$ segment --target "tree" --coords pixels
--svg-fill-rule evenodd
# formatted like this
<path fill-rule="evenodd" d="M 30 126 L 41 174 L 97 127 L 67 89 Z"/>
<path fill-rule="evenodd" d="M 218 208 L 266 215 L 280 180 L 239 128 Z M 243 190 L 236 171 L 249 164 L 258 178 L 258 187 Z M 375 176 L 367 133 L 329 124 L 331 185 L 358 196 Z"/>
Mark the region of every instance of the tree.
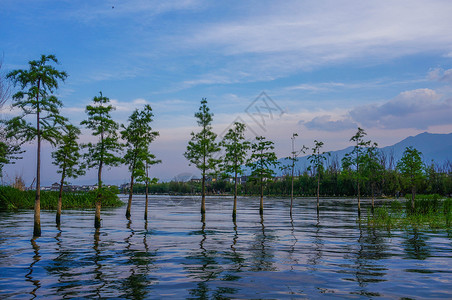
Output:
<path fill-rule="evenodd" d="M 149 153 L 149 146 L 160 133 L 156 131 L 153 131 L 150 125 L 153 120 L 153 115 L 151 105 L 145 105 L 144 110 L 135 110 L 129 118 L 128 120 L 129 124 L 127 126 L 122 125 L 121 137 L 126 143 L 126 153 L 124 157 L 124 162 L 128 167 L 131 174 L 131 178 L 129 196 L 126 212 L 126 217 L 130 219 L 130 211 L 131 207 L 134 181 L 135 177 L 139 181 L 143 181 L 148 182 L 147 175 L 147 166 L 161 162 L 160 160 L 155 160 L 155 155 Z M 145 214 L 147 218 L 146 211 Z"/>
<path fill-rule="evenodd" d="M 234 127 L 229 129 L 220 144 L 221 146 L 225 148 L 225 154 L 222 160 L 221 168 L 225 173 L 230 174 L 234 174 L 234 194 L 233 211 L 232 216 L 234 220 L 236 219 L 237 201 L 238 174 L 239 175 L 243 174 L 243 168 L 242 166 L 246 163 L 247 153 L 250 148 L 250 142 L 246 141 L 244 134 L 246 129 L 246 125 L 239 122 L 235 122 Z"/>
<path fill-rule="evenodd" d="M 32 141 L 36 139 L 37 149 L 36 153 L 37 157 L 36 178 L 36 191 L 34 215 L 34 227 L 33 236 L 37 237 L 41 236 L 40 212 L 40 180 L 41 158 L 41 141 L 47 141 L 54 145 L 59 139 L 61 135 L 59 129 L 64 123 L 66 119 L 60 115 L 59 109 L 62 107 L 62 103 L 52 94 L 58 87 L 60 81 L 64 81 L 67 77 L 66 73 L 55 69 L 50 63 L 59 63 L 54 55 L 42 55 L 40 60 L 29 61 L 29 70 L 15 70 L 9 73 L 6 77 L 12 79 L 15 85 L 20 85 L 21 90 L 13 95 L 13 106 L 22 110 L 22 114 L 7 121 L 6 124 L 7 138 L 14 137 L 23 143 Z M 35 115 L 35 122 L 29 122 L 27 117 L 31 115 Z"/>
<path fill-rule="evenodd" d="M 416 187 L 422 180 L 424 178 L 422 157 L 421 159 L 422 153 L 416 149 L 411 146 L 406 148 L 401 159 L 397 164 L 397 168 L 400 173 L 404 179 L 408 182 L 411 188 L 411 208 L 414 212 L 415 206 L 415 199 Z"/>
<path fill-rule="evenodd" d="M 251 146 L 252 152 L 249 163 L 246 165 L 251 168 L 251 180 L 259 183 L 260 189 L 260 206 L 259 211 L 262 216 L 263 214 L 263 195 L 264 181 L 272 179 L 275 174 L 274 170 L 270 167 L 276 167 L 279 163 L 277 160 L 276 154 L 272 151 L 274 148 L 274 142 L 266 140 L 264 136 L 256 137 L 256 141 Z"/>
<path fill-rule="evenodd" d="M 122 158 L 118 156 L 123 146 L 119 143 L 117 131 L 119 126 L 112 118 L 110 114 L 115 108 L 109 104 L 110 99 L 102 95 L 100 91 L 100 96 L 94 97 L 93 100 L 93 105 L 88 105 L 85 110 L 88 116 L 87 120 L 82 121 L 81 124 L 92 130 L 92 135 L 98 138 L 97 143 L 89 143 L 82 146 L 88 150 L 88 152 L 84 154 L 87 164 L 87 168 L 97 168 L 98 172 L 98 186 L 97 190 L 95 220 L 94 224 L 95 228 L 100 228 L 101 224 L 100 213 L 102 201 L 102 171 L 104 166 L 117 166 L 122 163 Z"/>
<path fill-rule="evenodd" d="M 308 158 L 311 164 L 312 165 L 308 168 L 312 168 L 314 169 L 317 176 L 317 213 L 319 213 L 319 204 L 320 184 L 320 176 L 324 166 L 324 162 L 329 154 L 329 152 L 320 152 L 320 149 L 323 147 L 324 143 L 320 141 L 314 140 L 314 146 L 312 149 L 313 153 Z"/>
<path fill-rule="evenodd" d="M 384 166 L 380 163 L 379 154 L 377 149 L 378 143 L 374 143 L 368 147 L 362 159 L 362 171 L 364 179 L 370 182 L 371 186 L 372 202 L 372 213 L 374 210 L 375 188 L 376 182 L 383 176 Z"/>
<path fill-rule="evenodd" d="M 79 164 L 81 157 L 79 145 L 77 141 L 80 131 L 76 126 L 69 124 L 65 125 L 65 133 L 59 141 L 57 150 L 52 153 L 53 162 L 58 168 L 57 173 L 61 173 L 61 178 L 60 183 L 56 217 L 56 223 L 58 227 L 61 223 L 62 198 L 63 188 L 66 178 L 77 178 L 77 177 L 85 174 L 84 166 Z"/>
<path fill-rule="evenodd" d="M 212 130 L 211 124 L 213 119 L 213 115 L 207 105 L 207 100 L 203 97 L 199 110 L 194 116 L 198 119 L 197 124 L 201 127 L 201 131 L 195 134 L 193 131 L 191 134 L 191 139 L 188 144 L 187 150 L 184 154 L 185 158 L 192 164 L 196 166 L 202 172 L 202 190 L 201 213 L 203 216 L 205 213 L 205 187 L 206 175 L 209 174 L 209 171 L 213 171 L 219 162 L 219 160 L 214 158 L 214 154 L 221 150 L 219 146 L 215 141 L 217 136 Z"/>
<path fill-rule="evenodd" d="M 291 162 L 291 191 L 290 212 L 290 216 L 292 216 L 293 200 L 294 182 L 294 178 L 295 164 L 298 160 L 298 156 L 302 153 L 306 153 L 304 152 L 308 149 L 307 147 L 303 145 L 301 149 L 297 151 L 295 149 L 294 142 L 295 144 L 295 139 L 298 135 L 297 133 L 293 133 L 292 138 L 291 136 L 292 144 L 292 149 L 291 156 L 287 157 Z"/>
<path fill-rule="evenodd" d="M 358 132 L 349 140 L 356 143 L 351 153 L 346 154 L 342 161 L 343 167 L 347 169 L 351 166 L 354 166 L 355 170 L 355 178 L 357 187 L 358 209 L 358 213 L 360 213 L 360 190 L 361 176 L 360 171 L 361 173 L 361 167 L 366 148 L 370 145 L 371 141 L 364 141 L 364 136 L 367 135 L 363 129 L 358 127 Z"/>

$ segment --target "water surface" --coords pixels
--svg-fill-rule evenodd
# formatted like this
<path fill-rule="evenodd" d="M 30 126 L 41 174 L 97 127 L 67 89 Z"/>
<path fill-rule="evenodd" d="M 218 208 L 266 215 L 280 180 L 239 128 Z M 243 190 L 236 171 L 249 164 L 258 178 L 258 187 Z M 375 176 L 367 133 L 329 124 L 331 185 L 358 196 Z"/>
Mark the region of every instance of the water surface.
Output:
<path fill-rule="evenodd" d="M 388 230 L 369 228 L 358 221 L 355 199 L 323 199 L 318 218 L 315 209 L 315 199 L 294 199 L 293 216 L 289 217 L 288 198 L 266 198 L 263 218 L 258 214 L 258 198 L 240 198 L 236 223 L 231 219 L 232 197 L 208 197 L 206 220 L 201 222 L 199 197 L 151 196 L 148 222 L 144 221 L 144 196 L 135 196 L 130 221 L 125 218 L 125 207 L 102 210 L 102 228 L 96 231 L 93 227 L 95 213 L 91 210 L 73 210 L 63 211 L 61 228 L 54 226 L 54 211 L 42 211 L 42 237 L 32 241 L 33 211 L 0 212 L 0 298 L 62 298 L 87 297 L 148 299 L 175 298 L 245 299 L 318 298 L 441 298 L 452 298 L 452 231 Z"/>

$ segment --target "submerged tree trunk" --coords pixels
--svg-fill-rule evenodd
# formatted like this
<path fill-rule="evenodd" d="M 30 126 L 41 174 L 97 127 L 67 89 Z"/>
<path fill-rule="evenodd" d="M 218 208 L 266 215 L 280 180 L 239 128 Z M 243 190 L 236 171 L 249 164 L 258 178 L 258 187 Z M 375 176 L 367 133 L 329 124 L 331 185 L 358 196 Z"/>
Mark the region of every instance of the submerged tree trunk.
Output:
<path fill-rule="evenodd" d="M 375 188 L 375 184 L 373 181 L 371 185 L 372 199 L 372 209 L 371 207 L 372 214 L 374 211 L 374 204 L 375 194 L 374 192 Z"/>
<path fill-rule="evenodd" d="M 94 227 L 96 228 L 100 228 L 101 226 L 101 221 L 100 214 L 101 210 L 102 192 L 101 193 L 102 185 L 101 177 L 102 173 L 102 161 L 101 161 L 99 166 L 98 175 L 98 190 L 96 200 L 95 214 L 95 218 Z"/>
<path fill-rule="evenodd" d="M 290 216 L 292 217 L 293 200 L 294 181 L 294 161 L 292 164 L 291 184 L 291 194 L 290 211 Z"/>
<path fill-rule="evenodd" d="M 234 222 L 236 219 L 237 202 L 237 172 L 235 172 L 235 176 L 234 178 L 235 182 L 234 190 L 234 194 L 233 211 L 232 215 Z"/>
<path fill-rule="evenodd" d="M 129 195 L 128 202 L 126 212 L 126 218 L 130 218 L 131 214 L 131 206 L 133 194 L 134 177 L 132 174 L 131 178 L 131 182 L 130 184 Z"/>
<path fill-rule="evenodd" d="M 202 192 L 201 209 L 201 214 L 204 215 L 206 211 L 205 204 L 205 173 L 203 170 L 202 181 Z"/>
<path fill-rule="evenodd" d="M 263 214 L 263 181 L 261 177 L 260 192 L 260 205 L 259 212 L 262 217 Z"/>
<path fill-rule="evenodd" d="M 33 237 L 37 237 L 41 236 L 41 232 L 40 211 L 40 168 L 41 162 L 40 158 L 41 152 L 41 136 L 39 118 L 39 110 L 40 112 L 39 103 L 39 96 L 37 96 L 37 160 L 36 183 L 36 192 L 35 196 L 34 217 L 34 224 Z M 38 92 L 39 90 L 39 81 L 38 83 Z"/>
<path fill-rule="evenodd" d="M 148 180 L 146 180 L 145 195 L 145 206 L 144 219 L 147 220 L 148 218 L 148 188 L 149 184 Z"/>
<path fill-rule="evenodd" d="M 358 211 L 359 215 L 361 213 L 360 200 L 360 191 L 359 176 L 358 179 L 357 185 L 358 197 Z"/>
<path fill-rule="evenodd" d="M 56 222 L 57 226 L 60 226 L 61 222 L 62 201 L 63 188 L 65 175 L 65 167 L 63 167 L 61 180 L 60 184 L 58 202 L 57 207 Z"/>
<path fill-rule="evenodd" d="M 317 213 L 319 213 L 319 199 L 320 183 L 320 172 L 317 177 Z"/>

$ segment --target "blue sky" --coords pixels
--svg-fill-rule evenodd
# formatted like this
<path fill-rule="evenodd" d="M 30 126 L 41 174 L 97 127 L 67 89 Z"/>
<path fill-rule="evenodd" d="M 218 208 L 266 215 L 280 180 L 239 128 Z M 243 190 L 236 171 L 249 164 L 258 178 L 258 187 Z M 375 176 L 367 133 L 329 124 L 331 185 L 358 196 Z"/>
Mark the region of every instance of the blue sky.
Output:
<path fill-rule="evenodd" d="M 408 136 L 423 132 L 452 133 L 452 34 L 451 1 L 240 1 L 118 1 L 44 1 L 3 0 L 0 12 L 0 50 L 3 54 L 3 71 L 26 68 L 29 60 L 38 59 L 41 54 L 55 54 L 69 77 L 57 92 L 64 105 L 63 113 L 76 125 L 85 118 L 84 108 L 100 90 L 118 107 L 113 116 L 120 122 L 125 122 L 131 112 L 147 103 L 152 105 L 155 115 L 154 128 L 161 133 L 152 150 L 164 162 L 153 170 L 154 176 L 166 180 L 184 172 L 198 173 L 195 168 L 189 166 L 183 155 L 191 131 L 197 130 L 193 115 L 198 108 L 201 98 L 206 97 L 214 115 L 214 130 L 220 135 L 237 117 L 249 126 L 249 135 L 264 135 L 275 142 L 277 155 L 282 158 L 290 153 L 290 138 L 293 132 L 298 132 L 297 144 L 312 147 L 314 139 L 325 141 L 325 150 L 337 150 L 350 146 L 349 139 L 360 125 L 365 129 L 369 138 L 383 146 L 392 144 Z M 23 176 L 29 185 L 34 178 L 34 154 L 32 146 L 26 146 L 25 159 L 5 168 L 7 177 Z M 127 182 L 129 177 L 124 167 L 105 172 L 105 181 L 113 183 Z M 58 177 L 49 165 L 43 171 L 46 185 L 55 181 Z M 74 182 L 91 183 L 95 177 L 92 172 Z M 4 106 L 1 117 L 7 118 L 17 113 Z M 50 164 L 50 146 L 46 145 L 44 163 Z M 82 141 L 90 140 L 89 134 L 85 132 Z"/>

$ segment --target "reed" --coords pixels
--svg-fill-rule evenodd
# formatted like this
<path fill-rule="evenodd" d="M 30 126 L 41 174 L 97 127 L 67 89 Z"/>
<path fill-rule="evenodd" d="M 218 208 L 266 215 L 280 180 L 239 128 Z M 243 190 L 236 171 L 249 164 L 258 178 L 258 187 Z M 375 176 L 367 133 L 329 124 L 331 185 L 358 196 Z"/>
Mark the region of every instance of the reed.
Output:
<path fill-rule="evenodd" d="M 26 209 L 33 209 L 35 198 L 35 191 L 21 191 L 12 187 L 6 186 L 0 186 L 0 209 L 3 210 Z M 63 209 L 76 209 L 93 208 L 95 207 L 96 191 L 91 191 L 87 192 L 65 192 L 62 197 Z M 46 209 L 53 210 L 57 208 L 58 196 L 58 192 L 50 191 L 41 191 L 41 208 Z M 113 191 L 104 188 L 102 203 L 103 207 L 118 207 L 124 205 L 124 204 Z"/>
<path fill-rule="evenodd" d="M 452 198 L 443 199 L 438 195 L 420 195 L 416 197 L 414 210 L 412 209 L 410 200 L 407 200 L 403 203 L 396 200 L 393 201 L 389 204 L 384 204 L 376 208 L 373 214 L 369 211 L 366 222 L 370 226 L 379 227 L 389 229 L 395 228 L 400 229 L 413 228 L 436 229 L 447 229 L 451 227 L 452 211 Z"/>

